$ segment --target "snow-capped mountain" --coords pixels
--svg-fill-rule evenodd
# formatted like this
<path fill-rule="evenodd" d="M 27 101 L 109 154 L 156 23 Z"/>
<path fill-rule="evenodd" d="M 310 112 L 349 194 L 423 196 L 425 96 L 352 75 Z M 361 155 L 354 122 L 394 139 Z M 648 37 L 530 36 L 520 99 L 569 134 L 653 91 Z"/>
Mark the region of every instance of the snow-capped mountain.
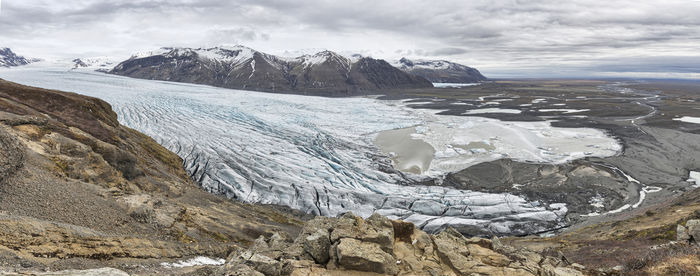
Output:
<path fill-rule="evenodd" d="M 72 60 L 72 69 L 85 68 L 108 71 L 112 69 L 115 65 L 119 63 L 118 59 L 110 57 L 91 57 L 87 58 L 77 58 Z"/>
<path fill-rule="evenodd" d="M 305 55 L 294 58 L 280 57 L 268 54 L 243 46 L 196 48 L 162 48 L 158 51 L 136 54 L 116 66 L 110 73 L 138 78 L 163 80 L 211 85 L 228 88 L 287 93 L 296 93 L 332 96 L 346 95 L 388 88 L 409 88 L 432 87 L 431 83 L 424 78 L 411 75 L 395 68 L 385 61 L 368 58 L 349 59 L 331 51 L 324 51 L 311 55 Z"/>
<path fill-rule="evenodd" d="M 406 72 L 423 77 L 434 83 L 473 83 L 488 80 L 477 69 L 463 65 L 443 60 L 410 60 L 406 58 L 403 58 L 393 63 L 394 66 Z"/>
<path fill-rule="evenodd" d="M 25 58 L 26 57 L 16 55 L 10 48 L 0 48 L 0 67 L 11 67 L 24 65 L 28 64 L 32 62 L 32 60 Z"/>

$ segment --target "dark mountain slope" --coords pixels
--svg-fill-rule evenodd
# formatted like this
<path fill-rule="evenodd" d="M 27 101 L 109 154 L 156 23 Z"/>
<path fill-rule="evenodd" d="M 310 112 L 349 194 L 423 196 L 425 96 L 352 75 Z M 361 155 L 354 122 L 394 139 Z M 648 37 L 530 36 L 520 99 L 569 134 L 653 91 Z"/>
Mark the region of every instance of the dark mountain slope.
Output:
<path fill-rule="evenodd" d="M 120 75 L 138 78 L 204 84 L 227 88 L 283 93 L 308 94 L 326 96 L 341 96 L 362 94 L 384 89 L 405 88 L 425 88 L 432 87 L 431 83 L 423 78 L 407 74 L 383 61 L 370 58 L 364 58 L 354 61 L 329 51 L 325 51 L 312 55 L 307 55 L 296 58 L 281 58 L 241 46 L 227 48 L 219 47 L 206 49 L 176 48 L 162 48 L 160 52 L 136 55 L 116 66 L 110 73 Z"/>
<path fill-rule="evenodd" d="M 473 83 L 488 80 L 477 69 L 463 65 L 443 60 L 411 60 L 403 58 L 394 64 L 394 66 L 408 73 L 423 77 L 434 83 Z"/>

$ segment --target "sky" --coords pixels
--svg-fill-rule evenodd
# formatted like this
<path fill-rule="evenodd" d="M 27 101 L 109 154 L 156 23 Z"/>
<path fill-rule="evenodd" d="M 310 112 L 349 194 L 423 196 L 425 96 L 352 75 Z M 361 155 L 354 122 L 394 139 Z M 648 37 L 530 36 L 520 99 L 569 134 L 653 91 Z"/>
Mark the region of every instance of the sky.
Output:
<path fill-rule="evenodd" d="M 444 59 L 475 67 L 488 77 L 631 77 L 700 78 L 700 0 L 605 1 L 537 1 L 369 0 L 320 1 L 298 0 L 63 0 L 0 0 L 0 47 L 9 47 L 19 54 L 43 59 L 103 56 L 129 57 L 132 53 L 153 50 L 166 46 L 205 47 L 240 44 L 268 53 L 285 56 L 294 56 L 326 49 L 345 54 L 355 53 L 390 60 L 406 57 L 413 59 Z"/>

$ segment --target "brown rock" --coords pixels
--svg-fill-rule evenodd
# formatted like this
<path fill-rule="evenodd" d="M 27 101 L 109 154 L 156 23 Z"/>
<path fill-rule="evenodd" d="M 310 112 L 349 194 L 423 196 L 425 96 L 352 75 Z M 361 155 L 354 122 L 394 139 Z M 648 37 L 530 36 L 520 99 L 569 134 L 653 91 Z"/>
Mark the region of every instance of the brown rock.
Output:
<path fill-rule="evenodd" d="M 382 250 L 379 244 L 366 242 L 362 242 L 358 240 L 349 238 L 342 238 L 336 248 L 338 261 L 339 266 L 345 269 L 387 274 L 394 275 L 398 273 L 398 269 L 396 264 L 396 260 L 389 254 Z"/>
<path fill-rule="evenodd" d="M 413 234 L 415 229 L 414 223 L 397 220 L 390 220 L 393 227 L 395 240 L 403 241 L 404 242 L 411 243 Z"/>
<path fill-rule="evenodd" d="M 512 262 L 509 258 L 503 255 L 489 249 L 480 246 L 475 244 L 468 244 L 467 247 L 469 251 L 472 258 L 478 259 L 485 264 L 493 266 L 503 267 L 507 266 Z"/>
<path fill-rule="evenodd" d="M 390 220 L 378 214 L 374 214 L 367 219 L 366 221 L 359 217 L 355 216 L 351 213 L 346 213 L 339 221 L 331 233 L 331 242 L 335 243 L 344 238 L 350 238 L 360 240 L 364 242 L 376 243 L 386 252 L 392 255 L 394 239 L 394 233 L 393 226 Z"/>

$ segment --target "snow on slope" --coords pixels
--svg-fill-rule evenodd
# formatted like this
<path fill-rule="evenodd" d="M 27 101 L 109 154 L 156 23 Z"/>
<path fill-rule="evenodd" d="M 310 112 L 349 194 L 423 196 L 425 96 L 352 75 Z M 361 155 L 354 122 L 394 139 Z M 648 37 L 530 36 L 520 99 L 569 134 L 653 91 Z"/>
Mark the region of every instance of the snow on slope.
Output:
<path fill-rule="evenodd" d="M 101 57 L 97 57 L 77 58 L 72 60 L 72 69 L 78 69 L 82 68 L 94 70 L 100 69 L 105 70 L 109 70 L 118 64 L 120 59 L 115 57 L 110 57 L 105 56 Z"/>
<path fill-rule="evenodd" d="M 349 71 L 353 61 L 334 52 L 330 51 L 324 51 L 311 55 L 305 55 L 295 58 L 296 61 L 301 62 L 304 67 L 308 67 L 324 63 L 329 61 L 338 63 L 344 65 L 347 69 Z"/>
<path fill-rule="evenodd" d="M 560 226 L 567 211 L 563 204 L 546 205 L 509 194 L 492 194 L 460 190 L 437 186 L 407 186 L 398 184 L 407 180 L 399 174 L 383 172 L 378 166 L 389 162 L 372 143 L 373 137 L 380 131 L 423 124 L 424 118 L 402 104 L 366 98 L 327 98 L 272 94 L 216 88 L 207 86 L 136 79 L 90 72 L 74 72 L 59 68 L 28 67 L 20 70 L 0 70 L 0 77 L 24 84 L 76 92 L 101 98 L 112 104 L 122 123 L 145 133 L 184 159 L 186 169 L 203 188 L 241 201 L 285 205 L 311 213 L 332 216 L 348 211 L 367 217 L 373 212 L 411 221 L 429 231 L 437 230 L 447 225 L 479 228 L 501 234 L 519 234 L 535 232 Z"/>
<path fill-rule="evenodd" d="M 10 48 L 4 48 L 0 47 L 0 67 L 9 67 L 25 65 L 26 65 L 33 61 L 21 56 L 19 56 L 14 53 Z"/>

